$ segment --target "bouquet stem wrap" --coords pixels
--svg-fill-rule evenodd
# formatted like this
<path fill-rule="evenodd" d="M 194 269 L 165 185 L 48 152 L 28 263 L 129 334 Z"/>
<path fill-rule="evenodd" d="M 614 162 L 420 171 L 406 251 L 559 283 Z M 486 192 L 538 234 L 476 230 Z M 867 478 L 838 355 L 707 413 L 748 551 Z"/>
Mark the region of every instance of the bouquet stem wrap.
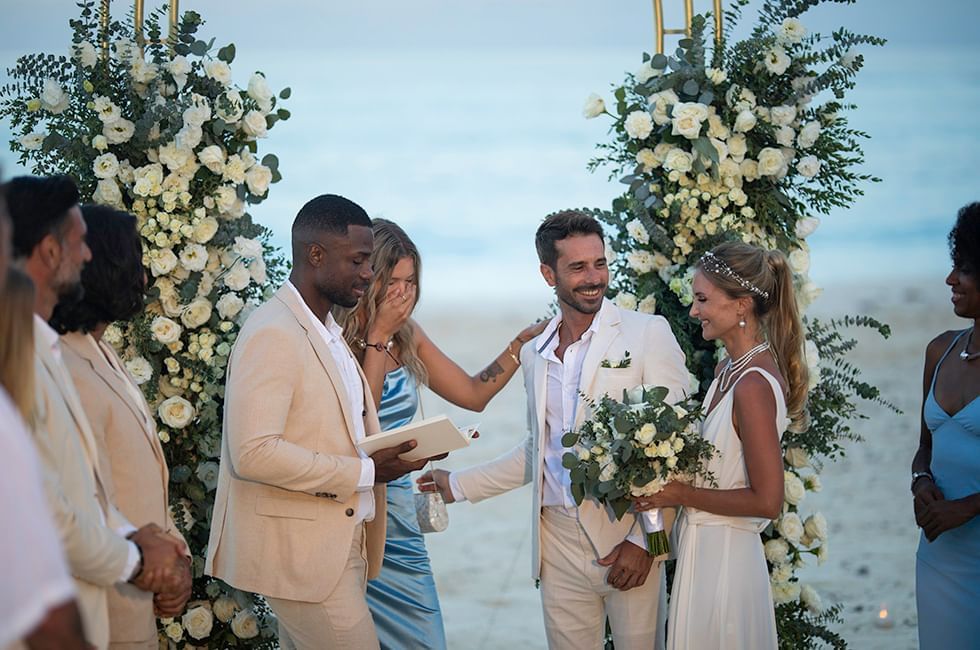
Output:
<path fill-rule="evenodd" d="M 646 547 L 647 552 L 652 556 L 657 556 L 665 554 L 670 551 L 669 541 L 665 529 L 663 514 L 661 509 L 657 508 L 652 510 L 641 512 L 641 524 L 645 533 Z"/>

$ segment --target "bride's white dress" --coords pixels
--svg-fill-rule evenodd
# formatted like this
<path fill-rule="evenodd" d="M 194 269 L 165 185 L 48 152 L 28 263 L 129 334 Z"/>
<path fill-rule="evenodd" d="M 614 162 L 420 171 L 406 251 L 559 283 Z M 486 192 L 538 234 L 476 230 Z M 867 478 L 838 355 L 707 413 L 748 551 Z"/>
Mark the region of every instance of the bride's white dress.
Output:
<path fill-rule="evenodd" d="M 677 560 L 669 608 L 667 647 L 671 650 L 764 650 L 777 648 L 775 618 L 769 576 L 760 535 L 771 520 L 760 518 L 722 516 L 690 508 L 684 508 L 674 529 Z M 749 484 L 741 443 L 732 421 L 733 385 L 702 422 L 702 436 L 714 444 L 717 451 L 709 465 L 720 489 L 744 488 Z M 757 372 L 767 379 L 775 393 L 777 429 L 781 437 L 789 423 L 785 401 L 780 384 L 771 374 L 760 368 L 750 367 L 739 377 L 736 383 L 750 372 Z M 716 378 L 708 390 L 704 405 L 710 405 L 718 388 Z"/>

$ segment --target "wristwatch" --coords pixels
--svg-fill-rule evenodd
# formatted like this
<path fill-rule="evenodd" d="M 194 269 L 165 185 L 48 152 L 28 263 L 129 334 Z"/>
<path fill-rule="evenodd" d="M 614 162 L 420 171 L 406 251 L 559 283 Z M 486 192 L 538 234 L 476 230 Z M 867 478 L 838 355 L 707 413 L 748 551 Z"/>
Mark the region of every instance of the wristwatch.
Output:
<path fill-rule="evenodd" d="M 927 477 L 934 481 L 934 477 L 930 471 L 914 471 L 911 476 L 911 481 L 910 490 L 914 490 L 914 486 L 917 480 L 924 477 Z"/>

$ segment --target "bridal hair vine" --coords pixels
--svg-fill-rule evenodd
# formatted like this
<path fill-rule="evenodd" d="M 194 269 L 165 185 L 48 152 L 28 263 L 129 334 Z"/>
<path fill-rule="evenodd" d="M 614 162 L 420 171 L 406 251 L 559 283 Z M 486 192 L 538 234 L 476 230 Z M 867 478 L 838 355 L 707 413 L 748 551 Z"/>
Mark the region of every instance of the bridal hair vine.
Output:
<path fill-rule="evenodd" d="M 727 276 L 735 281 L 745 289 L 760 296 L 765 299 L 769 299 L 769 292 L 762 290 L 738 274 L 723 260 L 715 255 L 711 251 L 707 251 L 703 255 L 700 261 L 702 266 L 707 270 L 711 272 Z"/>

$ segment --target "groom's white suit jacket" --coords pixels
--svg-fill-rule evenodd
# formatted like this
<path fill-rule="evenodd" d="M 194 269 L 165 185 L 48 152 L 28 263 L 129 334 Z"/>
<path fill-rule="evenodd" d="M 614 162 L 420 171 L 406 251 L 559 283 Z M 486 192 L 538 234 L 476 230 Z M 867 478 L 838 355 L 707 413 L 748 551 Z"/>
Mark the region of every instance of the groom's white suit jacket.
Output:
<path fill-rule="evenodd" d="M 678 400 L 686 393 L 690 382 L 684 356 L 665 318 L 621 309 L 606 299 L 597 317 L 600 321 L 583 363 L 579 391 L 594 399 L 605 394 L 621 400 L 622 391 L 641 384 L 665 386 L 670 390 L 669 399 Z M 529 433 L 524 441 L 498 458 L 483 464 L 453 472 L 454 478 L 468 500 L 476 502 L 529 483 L 533 484 L 532 509 L 532 575 L 536 580 L 540 574 L 540 525 L 546 433 L 547 361 L 541 353 L 558 323 L 554 322 L 540 335 L 522 347 L 521 357 L 527 400 Z M 625 540 L 636 522 L 635 515 L 628 514 L 618 521 L 611 510 L 592 499 L 586 499 L 577 510 L 579 520 L 599 558 L 609 554 L 615 546 Z M 576 429 L 590 416 L 586 402 L 580 399 L 575 421 Z M 626 368 L 601 367 L 604 360 L 614 365 L 624 359 L 628 351 L 631 360 Z"/>

